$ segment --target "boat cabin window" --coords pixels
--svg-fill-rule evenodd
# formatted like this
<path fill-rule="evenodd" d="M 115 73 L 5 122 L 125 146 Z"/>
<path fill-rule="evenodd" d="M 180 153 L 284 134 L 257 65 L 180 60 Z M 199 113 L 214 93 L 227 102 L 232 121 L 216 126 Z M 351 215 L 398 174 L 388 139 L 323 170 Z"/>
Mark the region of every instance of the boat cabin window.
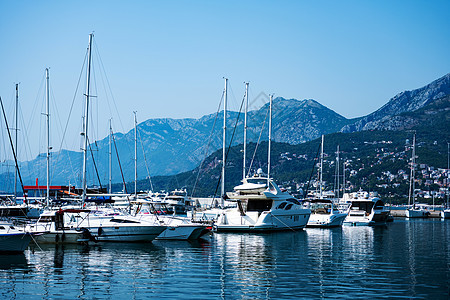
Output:
<path fill-rule="evenodd" d="M 4 226 L 0 226 L 0 229 L 5 230 L 5 227 Z"/>
<path fill-rule="evenodd" d="M 300 205 L 300 202 L 297 200 L 292 198 L 290 199 L 286 200 L 294 204 L 299 205 Z"/>
<path fill-rule="evenodd" d="M 270 190 L 275 191 L 276 191 L 276 189 L 272 182 L 270 182 L 270 187 L 269 185 Z"/>
<path fill-rule="evenodd" d="M 54 218 L 53 220 L 53 216 L 41 216 L 38 221 L 39 222 L 53 222 Z"/>
<path fill-rule="evenodd" d="M 277 209 L 282 209 L 286 206 L 287 202 L 282 202 L 282 203 L 278 205 Z"/>
<path fill-rule="evenodd" d="M 353 200 L 351 209 L 354 210 L 362 210 L 368 213 L 371 213 L 372 208 L 374 205 L 375 204 L 371 201 L 354 201 Z"/>
<path fill-rule="evenodd" d="M 256 184 L 266 185 L 267 183 L 267 179 L 259 178 L 251 178 L 247 179 L 248 184 L 249 183 Z"/>
<path fill-rule="evenodd" d="M 293 204 L 292 203 L 288 204 L 285 208 L 285 210 L 290 210 L 292 208 Z"/>
<path fill-rule="evenodd" d="M 380 200 L 379 200 L 375 203 L 374 208 L 375 209 L 383 209 L 384 205 L 384 202 Z"/>
<path fill-rule="evenodd" d="M 256 211 L 261 212 L 270 210 L 272 206 L 272 200 L 248 200 L 247 209 L 247 211 Z"/>
<path fill-rule="evenodd" d="M 139 222 L 131 220 L 121 219 L 111 219 L 110 222 L 121 223 L 139 223 Z"/>

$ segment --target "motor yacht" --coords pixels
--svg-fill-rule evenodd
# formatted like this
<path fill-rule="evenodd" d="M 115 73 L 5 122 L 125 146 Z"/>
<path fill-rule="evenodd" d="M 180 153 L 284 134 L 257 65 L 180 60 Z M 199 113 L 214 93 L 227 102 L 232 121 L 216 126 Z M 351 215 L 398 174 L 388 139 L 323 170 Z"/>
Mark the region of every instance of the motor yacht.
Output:
<path fill-rule="evenodd" d="M 2 221 L 0 223 L 0 252 L 9 252 L 13 253 L 18 252 L 23 252 L 28 246 L 32 238 L 32 234 L 28 232 L 15 227 L 14 225 L 8 222 Z"/>
<path fill-rule="evenodd" d="M 229 201 L 235 201 L 237 204 L 236 208 L 227 209 L 223 209 L 220 213 L 214 225 L 214 230 L 218 232 L 240 232 L 292 230 L 303 229 L 306 225 L 311 214 L 311 210 L 305 207 L 296 199 L 286 191 L 282 191 L 274 181 L 270 178 L 265 177 L 260 174 L 257 174 L 252 177 L 244 178 L 241 185 L 236 186 L 233 192 L 226 193 Z"/>
<path fill-rule="evenodd" d="M 382 225 L 386 224 L 389 214 L 389 210 L 384 206 L 384 202 L 374 193 L 370 193 L 360 190 L 358 192 L 352 193 L 344 193 L 344 197 L 340 200 L 345 206 L 345 204 L 349 205 L 348 215 L 344 221 L 344 225 L 351 225 L 355 226 L 364 225 L 368 225 L 372 226 L 377 225 Z"/>

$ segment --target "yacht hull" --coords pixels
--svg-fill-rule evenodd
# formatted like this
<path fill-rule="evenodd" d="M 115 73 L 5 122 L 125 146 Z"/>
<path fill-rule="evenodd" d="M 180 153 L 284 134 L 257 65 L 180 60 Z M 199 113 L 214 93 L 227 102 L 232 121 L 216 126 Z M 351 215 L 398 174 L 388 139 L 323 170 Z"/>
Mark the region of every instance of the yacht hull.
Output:
<path fill-rule="evenodd" d="M 324 215 L 320 214 L 311 214 L 310 218 L 306 226 L 306 227 L 315 228 L 327 228 L 340 227 L 342 226 L 344 221 L 347 216 L 348 215 L 343 213 L 340 213 L 336 214 L 328 214 Z"/>
<path fill-rule="evenodd" d="M 379 212 L 373 213 L 369 215 L 359 216 L 353 216 L 350 214 L 347 216 L 344 222 L 344 225 L 355 226 L 375 226 L 386 225 L 389 213 L 388 211 L 382 211 L 384 212 Z"/>
<path fill-rule="evenodd" d="M 94 239 L 100 242 L 104 241 L 105 242 L 151 242 L 167 228 L 164 226 L 97 226 L 99 227 L 94 226 L 87 228 L 90 232 Z"/>
<path fill-rule="evenodd" d="M 81 231 L 69 230 L 69 231 L 62 232 L 64 231 L 52 232 L 44 232 L 38 235 L 36 235 L 35 239 L 38 244 L 74 244 L 82 242 L 87 239 L 83 234 Z"/>
<path fill-rule="evenodd" d="M 32 237 L 31 234 L 25 233 L 17 233 L 11 234 L 8 233 L 4 234 L 0 234 L 0 252 L 12 253 L 23 252 L 28 246 L 30 242 Z"/>
<path fill-rule="evenodd" d="M 252 222 L 253 220 L 250 215 L 240 216 L 238 212 L 230 213 L 229 211 L 226 215 L 226 219 L 223 215 L 214 226 L 214 230 L 217 232 L 268 232 L 275 231 L 298 230 L 305 228 L 310 216 L 310 209 L 300 209 L 288 214 L 284 213 L 284 214 L 273 212 L 264 212 L 257 218 L 256 222 Z"/>
<path fill-rule="evenodd" d="M 405 214 L 407 218 L 424 218 L 428 217 L 428 212 L 424 210 L 420 209 L 409 209 L 407 210 L 406 210 Z"/>
<path fill-rule="evenodd" d="M 157 238 L 159 240 L 193 240 L 198 239 L 206 228 L 205 226 L 191 225 L 180 225 L 173 227 L 169 227 L 162 232 Z"/>
<path fill-rule="evenodd" d="M 446 210 L 441 211 L 441 218 L 446 219 L 450 219 L 450 209 L 446 209 Z"/>

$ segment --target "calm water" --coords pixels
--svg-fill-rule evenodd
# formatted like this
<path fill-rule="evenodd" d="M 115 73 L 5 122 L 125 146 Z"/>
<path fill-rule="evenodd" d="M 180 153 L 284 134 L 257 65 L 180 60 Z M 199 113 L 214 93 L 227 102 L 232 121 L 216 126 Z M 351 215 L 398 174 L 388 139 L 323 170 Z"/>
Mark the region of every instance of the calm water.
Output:
<path fill-rule="evenodd" d="M 328 230 L 318 229 L 307 229 L 303 231 L 256 235 L 244 234 L 216 234 L 200 242 L 163 242 L 155 241 L 151 244 L 106 244 L 90 246 L 51 246 L 27 249 L 23 255 L 0 255 L 0 299 L 7 299 L 80 298 L 135 299 L 161 298 L 172 299 L 246 299 L 343 298 L 347 299 L 364 298 L 410 298 L 449 299 L 450 267 L 450 220 L 397 220 L 383 228 L 359 227 L 346 227 Z"/>

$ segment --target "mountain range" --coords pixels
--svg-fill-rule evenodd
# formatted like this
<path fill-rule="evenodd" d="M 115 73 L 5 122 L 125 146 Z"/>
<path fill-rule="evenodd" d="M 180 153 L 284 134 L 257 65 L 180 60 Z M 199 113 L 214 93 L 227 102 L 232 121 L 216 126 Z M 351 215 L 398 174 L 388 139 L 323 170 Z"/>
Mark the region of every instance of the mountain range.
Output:
<path fill-rule="evenodd" d="M 423 87 L 412 91 L 404 91 L 395 96 L 378 110 L 362 118 L 348 119 L 331 110 L 312 99 L 304 100 L 277 98 L 273 101 L 272 139 L 277 142 L 286 143 L 294 145 L 313 140 L 324 134 L 339 132 L 347 133 L 368 130 L 401 130 L 411 128 L 421 123 L 428 124 L 434 114 L 439 114 L 439 109 L 448 106 L 450 91 L 450 73 Z M 206 115 L 198 119 L 172 119 L 168 118 L 150 119 L 138 124 L 138 179 L 145 178 L 149 175 L 171 175 L 194 169 L 210 154 L 222 147 L 222 134 L 223 112 Z M 81 152 L 63 150 L 52 154 L 51 167 L 53 185 L 64 184 L 80 185 L 81 180 Z M 115 147 L 119 155 L 125 181 L 132 181 L 134 177 L 134 129 L 124 134 L 114 133 Z M 267 141 L 267 121 L 268 103 L 257 110 L 253 110 L 248 113 L 248 130 L 247 137 L 249 142 L 257 142 L 259 138 Z M 22 176 L 26 185 L 34 185 L 37 177 L 43 185 L 45 181 L 45 158 L 38 156 L 33 160 L 21 163 Z M 109 137 L 91 144 L 96 165 L 103 186 L 107 185 Z M 227 147 L 233 135 L 232 145 L 242 144 L 243 138 L 243 113 L 227 111 Z M 10 172 L 0 173 L 0 189 L 11 191 L 13 177 L 11 167 Z M 88 157 L 88 185 L 99 185 L 94 169 L 92 157 Z M 113 154 L 112 181 L 117 183 L 122 181 L 116 153 Z M 407 115 L 425 109 L 420 115 Z M 10 161 L 2 163 L 11 165 Z"/>

